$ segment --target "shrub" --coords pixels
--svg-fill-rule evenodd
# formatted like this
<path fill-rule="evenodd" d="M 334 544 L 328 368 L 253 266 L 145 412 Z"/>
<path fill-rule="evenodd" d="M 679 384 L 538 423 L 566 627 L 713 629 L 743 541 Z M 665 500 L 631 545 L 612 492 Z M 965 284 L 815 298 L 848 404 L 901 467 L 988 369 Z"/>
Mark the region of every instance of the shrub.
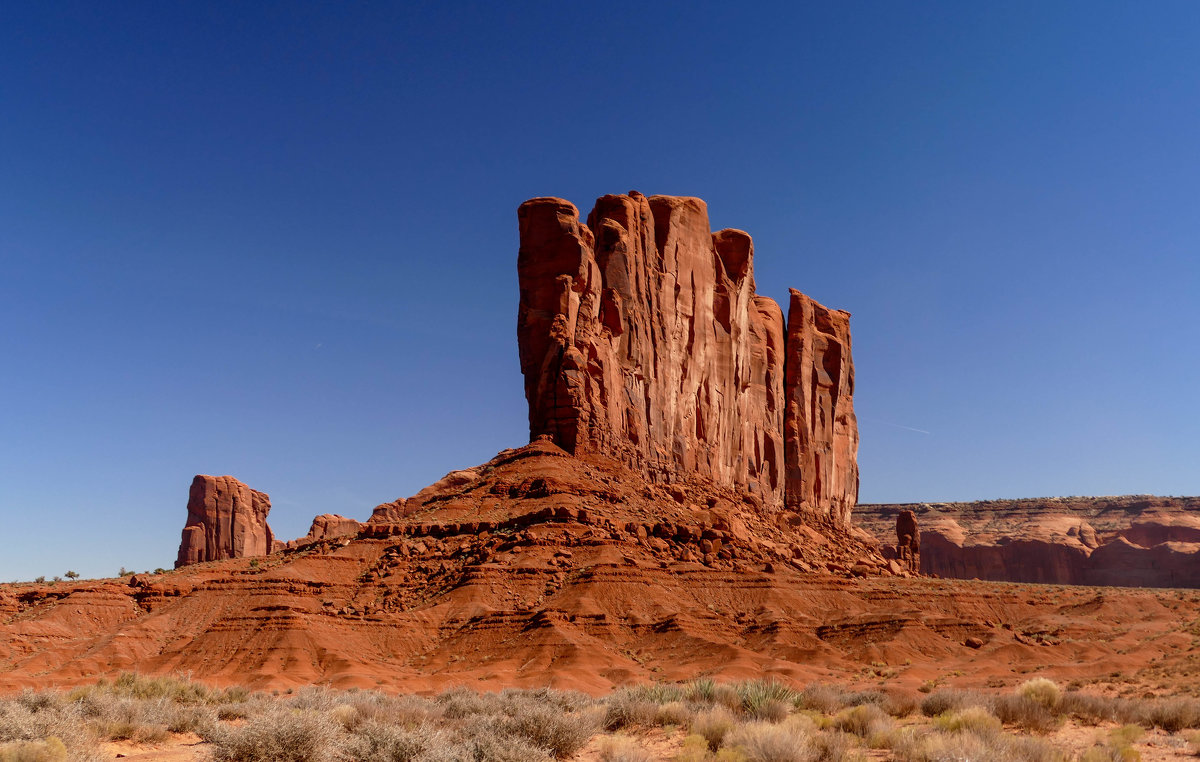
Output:
<path fill-rule="evenodd" d="M 842 711 L 833 719 L 832 724 L 834 728 L 866 739 L 887 732 L 890 728 L 892 723 L 888 715 L 875 704 L 862 704 Z"/>
<path fill-rule="evenodd" d="M 935 724 L 939 729 L 949 732 L 968 732 L 983 736 L 998 734 L 1002 729 L 1002 725 L 999 719 L 982 707 L 975 706 L 952 712 L 940 716 L 935 720 Z"/>
<path fill-rule="evenodd" d="M 531 743 L 528 739 L 507 734 L 491 717 L 475 716 L 458 729 L 455 738 L 455 746 L 442 755 L 448 762 L 462 760 L 477 760 L 491 762 L 550 762 L 552 757 L 548 750 Z"/>
<path fill-rule="evenodd" d="M 653 725 L 658 712 L 658 707 L 653 703 L 642 698 L 637 691 L 621 689 L 612 694 L 606 703 L 603 725 L 606 730 L 613 731 L 634 727 Z"/>
<path fill-rule="evenodd" d="M 764 722 L 751 722 L 738 727 L 728 734 L 727 744 L 745 755 L 750 762 L 816 762 L 820 753 L 812 741 L 811 736 L 797 725 L 788 723 L 776 724 Z"/>
<path fill-rule="evenodd" d="M 680 750 L 675 757 L 674 762 L 707 762 L 711 759 L 709 745 L 707 740 L 703 737 L 697 734 L 693 734 L 685 737 L 682 742 Z"/>
<path fill-rule="evenodd" d="M 757 719 L 769 719 L 771 713 L 777 713 L 777 709 L 772 708 L 772 704 L 781 704 L 790 705 L 795 701 L 797 693 L 786 685 L 771 678 L 748 681 L 739 685 L 738 690 L 743 710 L 751 717 Z"/>
<path fill-rule="evenodd" d="M 921 701 L 920 706 L 921 711 L 925 716 L 934 717 L 952 711 L 963 709 L 970 706 L 983 705 L 986 700 L 976 694 L 960 690 L 947 689 L 933 692 Z"/>
<path fill-rule="evenodd" d="M 308 762 L 312 760 L 337 759 L 341 751 L 342 739 L 335 723 L 323 714 L 310 710 L 290 710 L 284 707 L 272 707 L 262 714 L 252 717 L 241 727 L 222 727 L 213 735 L 213 759 L 219 762 Z"/>
<path fill-rule="evenodd" d="M 716 706 L 709 710 L 699 713 L 692 719 L 690 727 L 691 732 L 704 738 L 708 744 L 710 750 L 715 751 L 720 748 L 726 736 L 734 727 L 735 721 L 729 711 L 722 707 Z"/>
<path fill-rule="evenodd" d="M 1058 727 L 1061 722 L 1042 702 L 1021 694 L 1015 695 L 1003 695 L 996 698 L 994 705 L 994 713 L 1004 724 L 1015 725 L 1021 729 L 1038 732 L 1048 732 Z"/>
<path fill-rule="evenodd" d="M 599 746 L 599 757 L 602 762 L 653 762 L 653 757 L 643 748 L 631 739 L 624 736 L 608 736 L 601 739 Z"/>
<path fill-rule="evenodd" d="M 1174 733 L 1184 729 L 1200 727 L 1200 704 L 1193 700 L 1185 699 L 1176 699 L 1157 702 L 1150 707 L 1147 713 L 1146 719 L 1152 726 L 1161 728 L 1167 732 Z"/>
<path fill-rule="evenodd" d="M 443 734 L 432 728 L 423 726 L 413 729 L 399 727 L 370 720 L 358 725 L 353 738 L 348 745 L 349 756 L 358 762 L 413 762 L 420 759 L 428 750 L 445 747 L 450 743 Z"/>
<path fill-rule="evenodd" d="M 1055 709 L 1061 700 L 1062 695 L 1060 690 L 1056 684 L 1045 678 L 1035 678 L 1021 684 L 1017 690 L 1017 694 L 1036 702 L 1050 710 Z"/>
<path fill-rule="evenodd" d="M 695 679 L 685 685 L 683 690 L 684 696 L 687 700 L 699 703 L 714 703 L 716 694 L 716 684 L 714 680 L 708 677 Z"/>
<path fill-rule="evenodd" d="M 547 749 L 556 757 L 562 759 L 572 756 L 587 743 L 599 728 L 598 717 L 591 712 L 564 712 L 557 708 L 541 704 L 531 704 L 507 720 L 504 724 L 506 730 L 512 735 L 526 738 L 536 746 Z"/>
<path fill-rule="evenodd" d="M 691 719 L 692 713 L 686 705 L 680 702 L 676 701 L 663 704 L 658 707 L 655 718 L 655 724 L 661 726 L 667 726 L 671 725 L 678 726 L 686 725 Z"/>
<path fill-rule="evenodd" d="M 41 741 L 21 741 L 0 745 L 0 762 L 65 762 L 69 759 L 67 749 L 64 743 L 55 736 Z"/>
<path fill-rule="evenodd" d="M 843 693 L 832 687 L 824 685 L 814 684 L 808 686 L 798 694 L 795 700 L 795 705 L 799 708 L 826 714 L 832 714 L 846 705 Z"/>

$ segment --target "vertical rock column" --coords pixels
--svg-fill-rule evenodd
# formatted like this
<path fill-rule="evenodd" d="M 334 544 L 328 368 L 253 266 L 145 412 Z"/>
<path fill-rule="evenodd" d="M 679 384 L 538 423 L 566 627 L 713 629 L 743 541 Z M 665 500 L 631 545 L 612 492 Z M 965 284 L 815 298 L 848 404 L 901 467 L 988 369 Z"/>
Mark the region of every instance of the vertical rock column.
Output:
<path fill-rule="evenodd" d="M 553 198 L 532 199 L 520 207 L 521 248 L 518 259 L 521 298 L 518 319 L 518 337 L 530 416 L 530 437 L 548 436 L 570 453 L 598 453 L 621 460 L 656 481 L 678 481 L 697 475 L 760 494 L 767 505 L 782 506 L 783 320 L 776 304 L 754 294 L 752 241 L 746 233 L 730 229 L 711 234 L 705 203 L 692 197 L 646 196 L 633 192 L 600 198 L 583 226 L 572 203 Z"/>
<path fill-rule="evenodd" d="M 784 436 L 786 466 L 785 503 L 789 509 L 819 522 L 849 529 L 851 511 L 857 500 L 859 480 L 857 464 L 858 434 L 853 405 L 854 380 L 848 312 L 828 309 L 793 288 L 790 302 L 787 325 L 785 375 L 786 412 L 784 418 Z"/>

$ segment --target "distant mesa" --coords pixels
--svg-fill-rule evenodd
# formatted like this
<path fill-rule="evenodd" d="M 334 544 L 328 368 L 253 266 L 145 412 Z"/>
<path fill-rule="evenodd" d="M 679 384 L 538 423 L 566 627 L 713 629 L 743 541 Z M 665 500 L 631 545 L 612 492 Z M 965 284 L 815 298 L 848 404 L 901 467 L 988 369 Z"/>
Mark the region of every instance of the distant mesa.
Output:
<path fill-rule="evenodd" d="M 856 521 L 877 537 L 883 537 L 890 522 L 908 514 L 920 519 L 919 572 L 942 577 L 1002 581 L 1103 586 L 1200 587 L 1200 497 L 1119 496 L 1027 499 L 953 503 L 892 505 L 863 505 L 856 508 Z"/>
<path fill-rule="evenodd" d="M 265 493 L 254 490 L 232 476 L 217 476 L 197 475 L 191 485 L 187 507 L 187 522 L 184 528 L 175 567 L 210 561 L 268 555 L 276 549 L 274 535 L 266 521 L 271 508 L 269 496 Z"/>

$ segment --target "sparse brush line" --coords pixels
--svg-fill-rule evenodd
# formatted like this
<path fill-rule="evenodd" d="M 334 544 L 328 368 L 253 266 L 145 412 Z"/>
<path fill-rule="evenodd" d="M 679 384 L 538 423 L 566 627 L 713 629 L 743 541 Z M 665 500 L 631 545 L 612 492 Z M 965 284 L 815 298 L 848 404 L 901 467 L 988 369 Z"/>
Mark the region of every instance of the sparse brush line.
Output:
<path fill-rule="evenodd" d="M 459 687 L 430 696 L 390 695 L 375 691 L 310 687 L 274 695 L 237 688 L 212 688 L 184 678 L 125 675 L 68 691 L 29 691 L 0 700 L 0 762 L 99 762 L 101 741 L 116 740 L 146 745 L 199 736 L 206 755 L 216 762 L 407 762 L 546 762 L 576 759 L 583 751 L 602 762 L 815 762 L 866 759 L 870 749 L 881 750 L 900 762 L 977 759 L 1071 762 L 1138 758 L 1138 746 L 1153 734 L 1177 748 L 1200 749 L 1200 701 L 1188 698 L 1128 699 L 1065 691 L 1049 680 L 1036 677 L 1005 693 L 941 689 L 921 699 L 899 691 L 853 690 L 822 683 L 798 690 L 768 677 L 727 684 L 704 677 L 687 683 L 627 686 L 601 698 L 547 688 L 480 693 Z M 1077 734 L 1077 747 L 1069 748 L 1047 734 L 1066 724 L 1112 727 L 1109 731 Z"/>

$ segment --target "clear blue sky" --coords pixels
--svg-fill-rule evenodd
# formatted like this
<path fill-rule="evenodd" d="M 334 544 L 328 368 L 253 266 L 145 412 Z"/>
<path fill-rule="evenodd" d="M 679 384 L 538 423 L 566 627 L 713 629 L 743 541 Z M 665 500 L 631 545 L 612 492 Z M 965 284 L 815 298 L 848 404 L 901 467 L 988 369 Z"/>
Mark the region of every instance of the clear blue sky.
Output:
<path fill-rule="evenodd" d="M 704 197 L 715 227 L 742 227 L 755 237 L 759 291 L 782 300 L 791 286 L 853 314 L 863 502 L 926 501 L 1073 494 L 1200 493 L 1200 319 L 1200 3 L 890 2 L 756 3 L 4 3 L 0 26 L 0 579 L 172 566 L 194 473 L 231 474 L 273 497 L 272 525 L 284 539 L 304 534 L 313 515 L 330 511 L 365 519 L 371 508 L 526 440 L 526 417 L 515 342 L 517 205 L 529 196 L 560 195 L 587 209 L 597 195 L 630 190 Z"/>

